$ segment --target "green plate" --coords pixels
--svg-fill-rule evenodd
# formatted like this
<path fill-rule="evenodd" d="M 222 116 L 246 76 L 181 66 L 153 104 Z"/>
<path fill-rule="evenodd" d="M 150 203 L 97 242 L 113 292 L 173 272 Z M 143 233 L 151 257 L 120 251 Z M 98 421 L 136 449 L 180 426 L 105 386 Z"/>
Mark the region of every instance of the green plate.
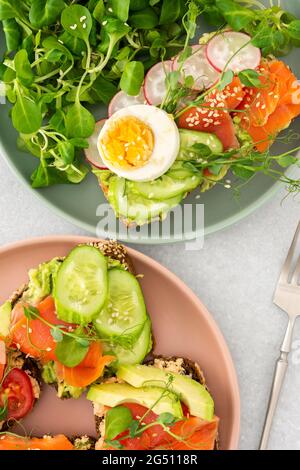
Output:
<path fill-rule="evenodd" d="M 134 231 L 132 236 L 131 231 L 118 233 L 114 230 L 100 229 L 99 224 L 100 217 L 96 213 L 99 204 L 106 202 L 94 176 L 91 173 L 81 185 L 67 185 L 57 186 L 40 190 L 31 190 L 41 199 L 63 217 L 80 227 L 100 237 L 118 238 L 123 241 L 133 241 L 137 243 L 156 244 L 196 238 L 202 234 L 202 226 L 197 226 L 196 211 L 192 211 L 193 228 L 184 230 L 171 222 L 171 233 L 166 237 L 161 235 L 167 223 L 154 223 L 155 234 L 142 230 L 139 234 Z M 197 198 L 197 192 L 192 193 L 184 202 L 192 205 L 194 210 L 198 204 L 204 204 L 205 222 L 204 227 L 206 235 L 219 231 L 237 222 L 258 208 L 273 195 L 281 186 L 270 178 L 258 175 L 242 189 L 241 194 L 237 201 L 231 190 L 218 186 Z M 30 189 L 30 176 L 37 164 L 36 158 L 20 152 L 16 145 L 17 134 L 8 118 L 9 105 L 0 105 L 0 152 L 16 175 Z M 294 51 L 284 59 L 292 68 L 296 75 L 300 78 L 299 49 Z M 281 1 L 283 6 L 300 17 L 300 4 L 294 0 Z M 95 111 L 95 117 L 99 119 L 106 116 L 106 109 L 99 107 Z M 298 118 L 293 125 L 294 130 L 300 131 L 300 122 Z M 276 144 L 274 151 L 281 151 L 281 146 Z M 282 151 L 287 150 L 287 145 L 283 145 Z M 3 44 L 3 40 L 0 36 L 0 44 Z M 290 145 L 295 146 L 295 141 Z M 266 0 L 263 3 L 270 3 Z M 200 26 L 201 32 L 204 29 Z"/>

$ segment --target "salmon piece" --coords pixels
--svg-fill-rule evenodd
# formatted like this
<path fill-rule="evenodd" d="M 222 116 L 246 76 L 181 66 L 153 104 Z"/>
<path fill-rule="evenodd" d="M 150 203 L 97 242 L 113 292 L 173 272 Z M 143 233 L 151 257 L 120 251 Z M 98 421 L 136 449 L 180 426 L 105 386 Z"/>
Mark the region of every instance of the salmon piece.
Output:
<path fill-rule="evenodd" d="M 56 344 L 51 334 L 51 328 L 40 320 L 30 320 L 27 329 L 27 319 L 24 313 L 24 306 L 27 306 L 21 302 L 14 307 L 12 314 L 12 320 L 11 337 L 13 344 L 17 346 L 24 354 L 28 354 L 37 359 L 41 360 L 45 363 L 56 359 L 55 352 Z M 56 310 L 54 300 L 50 295 L 37 306 L 37 307 L 42 318 L 52 325 L 63 325 L 67 327 L 73 326 L 58 319 L 56 315 Z"/>
<path fill-rule="evenodd" d="M 211 109 L 210 106 L 205 104 L 201 107 L 194 107 L 187 110 L 180 116 L 178 123 L 178 128 L 215 134 L 221 141 L 225 150 L 231 149 L 240 147 L 235 133 L 234 126 L 230 114 L 222 109 Z M 225 105 L 223 102 L 223 108 Z"/>
<path fill-rule="evenodd" d="M 73 444 L 64 435 L 60 435 L 53 437 L 47 436 L 43 438 L 34 438 L 30 439 L 25 437 L 24 438 L 5 434 L 0 437 L 0 450 L 15 450 L 13 451 L 22 450 L 20 451 L 29 450 L 44 450 L 48 451 L 63 450 L 74 450 Z"/>
<path fill-rule="evenodd" d="M 289 127 L 294 116 L 289 107 L 285 105 L 280 105 L 276 110 L 269 118 L 267 122 L 264 126 L 260 127 L 254 126 L 246 127 L 245 130 L 249 133 L 253 140 L 256 145 L 257 150 L 262 153 L 268 150 L 270 146 L 274 141 L 278 133 L 285 129 Z"/>
<path fill-rule="evenodd" d="M 207 100 L 209 102 L 215 100 L 220 103 L 221 102 L 226 102 L 226 109 L 230 112 L 237 108 L 240 105 L 244 98 L 246 93 L 246 88 L 237 76 L 235 76 L 230 84 L 225 87 L 223 91 L 214 90 L 209 96 Z"/>
<path fill-rule="evenodd" d="M 96 381 L 100 377 L 103 375 L 105 367 L 115 360 L 115 356 L 102 356 L 102 347 L 101 343 L 97 341 L 90 344 L 89 350 L 85 358 L 78 366 L 71 368 L 65 366 L 56 361 L 56 371 L 58 378 L 65 380 L 67 384 L 76 387 L 84 388 Z"/>
<path fill-rule="evenodd" d="M 244 100 L 237 109 L 237 110 L 246 112 L 242 114 L 242 120 L 248 122 L 253 126 L 259 127 L 264 125 L 268 120 L 269 116 L 274 113 L 279 103 L 280 98 L 279 91 L 279 83 L 276 75 L 270 73 L 269 76 L 260 76 L 261 88 L 247 88 L 245 93 Z M 241 113 L 237 113 L 236 115 L 241 118 Z"/>
<path fill-rule="evenodd" d="M 178 421 L 171 429 L 174 434 L 178 436 L 181 440 L 174 438 L 166 433 L 165 432 L 162 438 L 162 442 L 154 449 L 179 450 L 190 450 L 209 451 L 214 450 L 218 432 L 219 420 L 216 416 L 212 422 L 208 422 L 196 417 L 191 417 L 183 421 Z"/>
<path fill-rule="evenodd" d="M 256 96 L 256 104 L 252 103 L 247 94 L 239 109 L 247 111 L 242 118 L 241 125 L 250 135 L 256 145 L 257 150 L 261 152 L 265 152 L 275 140 L 279 132 L 289 127 L 293 119 L 300 115 L 300 83 L 290 69 L 284 62 L 278 60 L 274 60 L 269 62 L 263 62 L 259 70 L 264 76 L 261 80 L 264 84 L 263 88 L 253 91 L 251 95 Z"/>

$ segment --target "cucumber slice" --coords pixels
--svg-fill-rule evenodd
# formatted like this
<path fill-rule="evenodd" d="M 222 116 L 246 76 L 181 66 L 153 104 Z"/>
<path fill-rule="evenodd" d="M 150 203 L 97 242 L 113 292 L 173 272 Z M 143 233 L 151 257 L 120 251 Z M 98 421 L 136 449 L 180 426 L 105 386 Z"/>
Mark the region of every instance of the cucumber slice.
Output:
<path fill-rule="evenodd" d="M 58 318 L 70 323 L 83 324 L 87 324 L 97 317 L 103 307 L 107 297 L 108 286 L 107 275 L 107 261 L 105 257 L 97 248 L 85 245 L 82 245 L 71 251 L 60 267 L 57 276 L 54 289 L 54 296 Z"/>
<path fill-rule="evenodd" d="M 141 288 L 139 283 L 135 277 L 127 271 L 118 268 L 114 268 L 108 271 L 108 298 L 105 306 L 94 322 L 94 324 L 100 336 L 105 337 L 122 336 L 136 337 L 140 335 L 145 325 L 147 318 L 146 308 Z"/>
<path fill-rule="evenodd" d="M 223 152 L 223 146 L 221 141 L 214 134 L 195 131 L 181 129 L 179 132 L 180 134 L 180 151 L 177 160 L 189 161 L 195 159 L 191 147 L 195 144 L 201 144 L 205 145 L 209 147 L 212 153 L 217 154 Z"/>
<path fill-rule="evenodd" d="M 110 354 L 116 356 L 117 360 L 109 367 L 115 371 L 122 365 L 130 365 L 141 364 L 146 356 L 152 349 L 153 345 L 151 329 L 151 321 L 149 317 L 148 317 L 145 324 L 143 329 L 139 337 L 135 340 L 132 348 L 127 347 L 127 348 L 115 344 L 103 343 L 103 346 L 105 354 Z"/>
<path fill-rule="evenodd" d="M 136 194 L 129 189 L 128 183 L 125 179 L 117 177 L 112 177 L 109 182 L 108 200 L 115 210 L 117 215 L 122 217 L 129 221 L 133 221 L 138 225 L 142 225 L 156 218 L 163 218 L 169 210 L 176 206 L 181 202 L 183 195 L 181 194 L 175 197 L 163 200 L 154 200 L 146 198 L 139 194 Z"/>
<path fill-rule="evenodd" d="M 143 196 L 150 199 L 166 200 L 179 195 L 191 192 L 193 190 L 202 182 L 202 174 L 193 168 L 184 168 L 182 165 L 181 168 L 172 168 L 163 176 L 151 182 L 128 182 L 128 186 L 130 190 Z"/>

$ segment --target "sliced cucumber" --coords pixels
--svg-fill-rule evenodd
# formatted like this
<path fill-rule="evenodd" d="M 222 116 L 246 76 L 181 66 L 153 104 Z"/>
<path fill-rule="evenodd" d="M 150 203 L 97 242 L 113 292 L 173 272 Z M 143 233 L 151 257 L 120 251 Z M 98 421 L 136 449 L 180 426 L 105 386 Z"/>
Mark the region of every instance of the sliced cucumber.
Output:
<path fill-rule="evenodd" d="M 129 221 L 133 221 L 138 225 L 142 225 L 156 218 L 164 218 L 168 211 L 179 204 L 184 196 L 181 194 L 175 197 L 163 200 L 152 200 L 135 193 L 131 191 L 127 181 L 125 179 L 115 176 L 110 179 L 109 184 L 108 198 L 110 203 L 114 208 L 117 215 L 122 217 Z"/>
<path fill-rule="evenodd" d="M 94 324 L 100 336 L 105 337 L 124 336 L 124 340 L 128 336 L 132 338 L 140 335 L 145 325 L 147 318 L 146 308 L 141 288 L 139 283 L 135 277 L 127 271 L 117 268 L 108 271 L 108 297 L 104 308 L 100 313 Z"/>
<path fill-rule="evenodd" d="M 132 191 L 150 199 L 164 200 L 172 198 L 182 194 L 188 193 L 195 189 L 201 183 L 202 177 L 201 173 L 194 168 L 184 167 L 180 161 L 181 167 L 171 168 L 166 174 L 151 182 L 127 182 L 128 186 Z"/>
<path fill-rule="evenodd" d="M 180 151 L 177 160 L 189 161 L 195 159 L 191 147 L 196 144 L 201 144 L 205 145 L 210 148 L 212 153 L 217 154 L 223 152 L 223 146 L 221 142 L 216 135 L 209 133 L 200 132 L 196 131 L 186 130 L 181 129 L 179 132 L 180 134 Z"/>
<path fill-rule="evenodd" d="M 116 356 L 117 360 L 110 366 L 111 369 L 116 370 L 122 365 L 130 365 L 141 364 L 146 356 L 151 351 L 153 346 L 151 328 L 151 321 L 149 317 L 145 323 L 144 327 L 139 337 L 135 339 L 132 347 L 122 347 L 121 345 L 112 343 L 112 344 L 107 343 L 103 343 L 104 350 L 106 354 L 110 354 Z"/>
<path fill-rule="evenodd" d="M 107 297 L 108 288 L 107 273 L 107 260 L 97 248 L 85 245 L 82 245 L 71 251 L 60 267 L 57 276 L 54 289 L 54 295 L 58 318 L 70 323 L 83 324 L 87 324 L 97 317 L 103 307 Z"/>

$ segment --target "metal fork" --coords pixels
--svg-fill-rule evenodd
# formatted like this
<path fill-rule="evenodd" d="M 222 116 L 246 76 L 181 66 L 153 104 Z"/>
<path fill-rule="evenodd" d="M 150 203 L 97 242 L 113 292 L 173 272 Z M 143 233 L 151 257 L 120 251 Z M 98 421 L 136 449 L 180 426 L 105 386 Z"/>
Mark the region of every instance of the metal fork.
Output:
<path fill-rule="evenodd" d="M 282 269 L 280 277 L 277 286 L 274 298 L 274 303 L 289 315 L 289 322 L 283 343 L 281 349 L 280 356 L 276 365 L 271 393 L 265 422 L 259 449 L 262 450 L 267 450 L 273 420 L 288 367 L 288 356 L 292 349 L 293 333 L 296 320 L 300 313 L 300 254 L 297 260 L 296 266 L 293 271 L 293 261 L 296 254 L 296 250 L 300 236 L 300 223 L 299 223 L 287 257 Z"/>

